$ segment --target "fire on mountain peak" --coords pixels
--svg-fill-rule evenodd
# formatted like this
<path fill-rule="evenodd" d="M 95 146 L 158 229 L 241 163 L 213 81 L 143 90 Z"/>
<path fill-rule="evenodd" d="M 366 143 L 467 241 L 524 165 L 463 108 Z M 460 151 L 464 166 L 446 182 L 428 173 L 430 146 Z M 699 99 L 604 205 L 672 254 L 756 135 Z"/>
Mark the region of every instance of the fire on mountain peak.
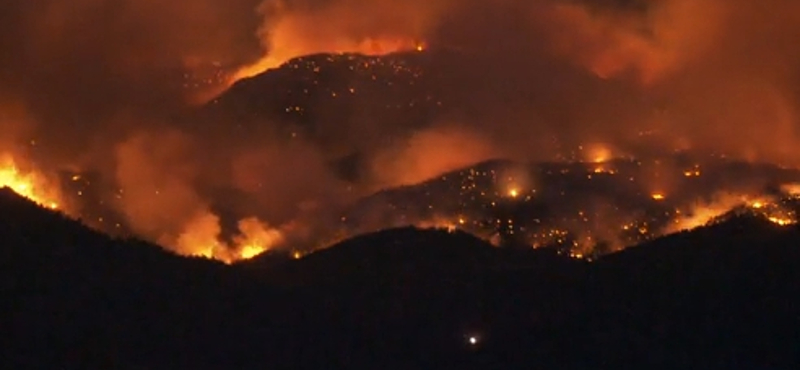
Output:
<path fill-rule="evenodd" d="M 556 245 L 584 257 L 594 249 L 613 250 L 735 214 L 755 215 L 779 225 L 793 224 L 800 157 L 797 132 L 800 103 L 798 87 L 800 4 L 780 0 L 534 1 L 266 0 L 113 0 L 56 1 L 13 2 L 0 15 L 0 151 L 16 155 L 0 163 L 0 184 L 108 232 L 143 237 L 179 253 L 235 261 L 268 250 L 288 247 L 305 252 L 353 234 L 398 225 L 433 225 L 465 229 L 488 239 L 525 247 Z M 38 146 L 14 151 L 35 136 Z M 500 157 L 517 165 L 483 164 Z"/>

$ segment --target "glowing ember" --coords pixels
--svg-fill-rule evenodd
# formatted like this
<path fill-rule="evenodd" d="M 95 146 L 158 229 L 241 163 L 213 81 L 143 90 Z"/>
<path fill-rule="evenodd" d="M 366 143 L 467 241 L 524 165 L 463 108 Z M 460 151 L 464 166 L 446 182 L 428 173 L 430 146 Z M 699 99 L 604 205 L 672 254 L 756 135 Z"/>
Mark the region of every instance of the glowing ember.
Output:
<path fill-rule="evenodd" d="M 517 198 L 519 195 L 519 190 L 515 188 L 513 188 L 508 191 L 508 195 L 513 198 Z"/>
<path fill-rule="evenodd" d="M 617 174 L 617 171 L 614 169 L 608 169 L 603 166 L 598 166 L 594 168 L 593 173 L 598 174 L 608 174 L 612 175 Z"/>
<path fill-rule="evenodd" d="M 666 199 L 666 196 L 662 193 L 653 193 L 651 196 L 652 199 L 657 201 L 661 201 Z"/>
<path fill-rule="evenodd" d="M 439 216 L 435 216 L 430 220 L 425 221 L 421 221 L 415 224 L 417 227 L 444 230 L 450 233 L 454 233 L 458 228 L 458 224 L 461 223 L 457 220 L 453 221 L 453 220 L 443 217 Z"/>
<path fill-rule="evenodd" d="M 0 159 L 0 188 L 4 187 L 8 187 L 18 194 L 29 199 L 38 204 L 47 208 L 54 209 L 58 209 L 60 204 L 58 193 L 51 188 L 43 176 L 34 172 L 24 172 L 19 169 L 12 157 L 5 156 Z"/>

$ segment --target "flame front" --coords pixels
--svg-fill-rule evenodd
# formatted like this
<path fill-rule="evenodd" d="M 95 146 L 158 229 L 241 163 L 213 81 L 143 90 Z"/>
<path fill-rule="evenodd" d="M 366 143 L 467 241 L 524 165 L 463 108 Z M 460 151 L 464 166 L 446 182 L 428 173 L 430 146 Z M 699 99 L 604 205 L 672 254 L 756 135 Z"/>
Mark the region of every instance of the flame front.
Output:
<path fill-rule="evenodd" d="M 283 241 L 283 235 L 281 231 L 277 229 L 271 228 L 255 218 L 249 218 L 239 221 L 239 228 L 241 235 L 233 241 L 239 246 L 235 248 L 238 259 L 249 259 L 270 249 Z"/>
<path fill-rule="evenodd" d="M 30 171 L 21 171 L 16 162 L 12 156 L 8 155 L 3 155 L 0 159 L 0 188 L 4 187 L 8 187 L 18 194 L 27 198 L 44 207 L 51 209 L 58 209 L 61 203 L 59 194 L 48 182 L 44 176 L 36 172 Z"/>
<path fill-rule="evenodd" d="M 270 227 L 256 218 L 246 218 L 239 221 L 238 226 L 238 233 L 229 244 L 221 239 L 221 230 L 219 217 L 207 211 L 185 226 L 185 230 L 174 243 L 170 243 L 168 239 L 161 242 L 168 245 L 176 244 L 179 253 L 186 255 L 216 259 L 228 263 L 232 263 L 236 261 L 250 259 L 270 249 L 283 242 L 284 237 L 282 231 Z"/>

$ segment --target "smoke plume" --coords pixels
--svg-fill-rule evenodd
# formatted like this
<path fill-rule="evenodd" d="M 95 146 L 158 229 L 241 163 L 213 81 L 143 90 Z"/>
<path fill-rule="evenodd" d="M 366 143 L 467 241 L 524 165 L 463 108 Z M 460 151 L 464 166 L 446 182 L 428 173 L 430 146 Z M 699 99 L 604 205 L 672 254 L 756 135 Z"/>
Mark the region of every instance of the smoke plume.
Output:
<path fill-rule="evenodd" d="M 119 209 L 137 233 L 164 243 L 182 253 L 198 253 L 190 245 L 240 249 L 255 237 L 265 246 L 276 245 L 287 229 L 297 229 L 297 219 L 320 214 L 335 217 L 336 208 L 367 190 L 419 181 L 470 163 L 499 156 L 523 159 L 560 158 L 562 150 L 591 142 L 604 142 L 625 153 L 687 149 L 720 152 L 736 157 L 800 166 L 797 129 L 800 88 L 800 4 L 786 0 L 631 0 L 607 1 L 509 0 L 435 1 L 365 0 L 194 0 L 190 1 L 120 0 L 32 1 L 0 0 L 0 141 L 1 149 L 32 158 L 50 170 L 68 167 L 100 171 L 120 189 Z M 193 122 L 176 123 L 193 104 L 227 88 L 232 81 L 274 67 L 292 57 L 319 52 L 381 53 L 423 47 L 456 49 L 465 56 L 449 67 L 446 88 L 462 102 L 431 127 L 402 129 L 382 117 L 339 117 L 316 123 L 335 133 L 324 148 L 315 140 L 284 138 L 269 128 L 238 141 L 230 140 L 237 119 L 225 116 L 208 131 L 187 130 Z M 358 170 L 367 173 L 354 183 L 342 180 L 331 165 L 345 152 L 366 149 Z M 383 137 L 403 133 L 389 146 Z"/>

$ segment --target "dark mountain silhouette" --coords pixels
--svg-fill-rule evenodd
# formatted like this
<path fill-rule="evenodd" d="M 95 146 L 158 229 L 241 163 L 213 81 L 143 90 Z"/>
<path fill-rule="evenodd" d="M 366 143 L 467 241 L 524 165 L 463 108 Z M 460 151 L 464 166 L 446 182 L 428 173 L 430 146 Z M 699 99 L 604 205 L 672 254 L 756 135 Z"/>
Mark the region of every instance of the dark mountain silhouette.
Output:
<path fill-rule="evenodd" d="M 766 369 L 789 368 L 798 364 L 798 353 L 792 349 L 800 335 L 800 319 L 798 315 L 800 272 L 797 267 L 800 262 L 800 229 L 780 227 L 761 218 L 747 215 L 739 215 L 717 224 L 663 238 L 600 260 L 595 266 L 596 286 L 593 293 L 606 314 L 586 330 L 596 332 L 603 345 L 603 351 L 616 353 L 618 363 L 623 364 L 631 359 L 621 353 L 633 350 L 646 367 L 674 368 L 683 367 L 706 368 L 759 368 Z M 628 328 L 627 338 L 617 337 L 620 327 Z"/>
<path fill-rule="evenodd" d="M 0 191 L 1 266 L 0 271 L 0 361 L 3 368 L 226 369 L 284 368 L 288 369 L 553 368 L 586 369 L 649 368 L 796 369 L 800 275 L 798 267 L 800 232 L 796 227 L 778 227 L 757 217 L 739 215 L 710 226 L 656 240 L 589 263 L 542 251 L 521 251 L 495 248 L 465 233 L 404 228 L 363 235 L 300 259 L 278 254 L 266 256 L 279 263 L 225 266 L 208 260 L 175 257 L 156 246 L 133 240 L 113 240 L 57 213 L 43 209 L 7 190 Z"/>
<path fill-rule="evenodd" d="M 383 278 L 400 279 L 416 279 L 424 281 L 430 278 L 459 278 L 472 275 L 479 275 L 491 272 L 539 267 L 547 267 L 564 273 L 578 268 L 584 263 L 543 250 L 532 250 L 520 251 L 499 249 L 476 237 L 461 231 L 450 231 L 442 229 L 420 229 L 411 227 L 386 230 L 354 237 L 290 263 L 278 265 L 271 262 L 275 260 L 274 255 L 260 256 L 244 264 L 272 264 L 276 268 L 261 272 L 274 281 L 290 285 L 303 285 L 357 283 Z"/>

